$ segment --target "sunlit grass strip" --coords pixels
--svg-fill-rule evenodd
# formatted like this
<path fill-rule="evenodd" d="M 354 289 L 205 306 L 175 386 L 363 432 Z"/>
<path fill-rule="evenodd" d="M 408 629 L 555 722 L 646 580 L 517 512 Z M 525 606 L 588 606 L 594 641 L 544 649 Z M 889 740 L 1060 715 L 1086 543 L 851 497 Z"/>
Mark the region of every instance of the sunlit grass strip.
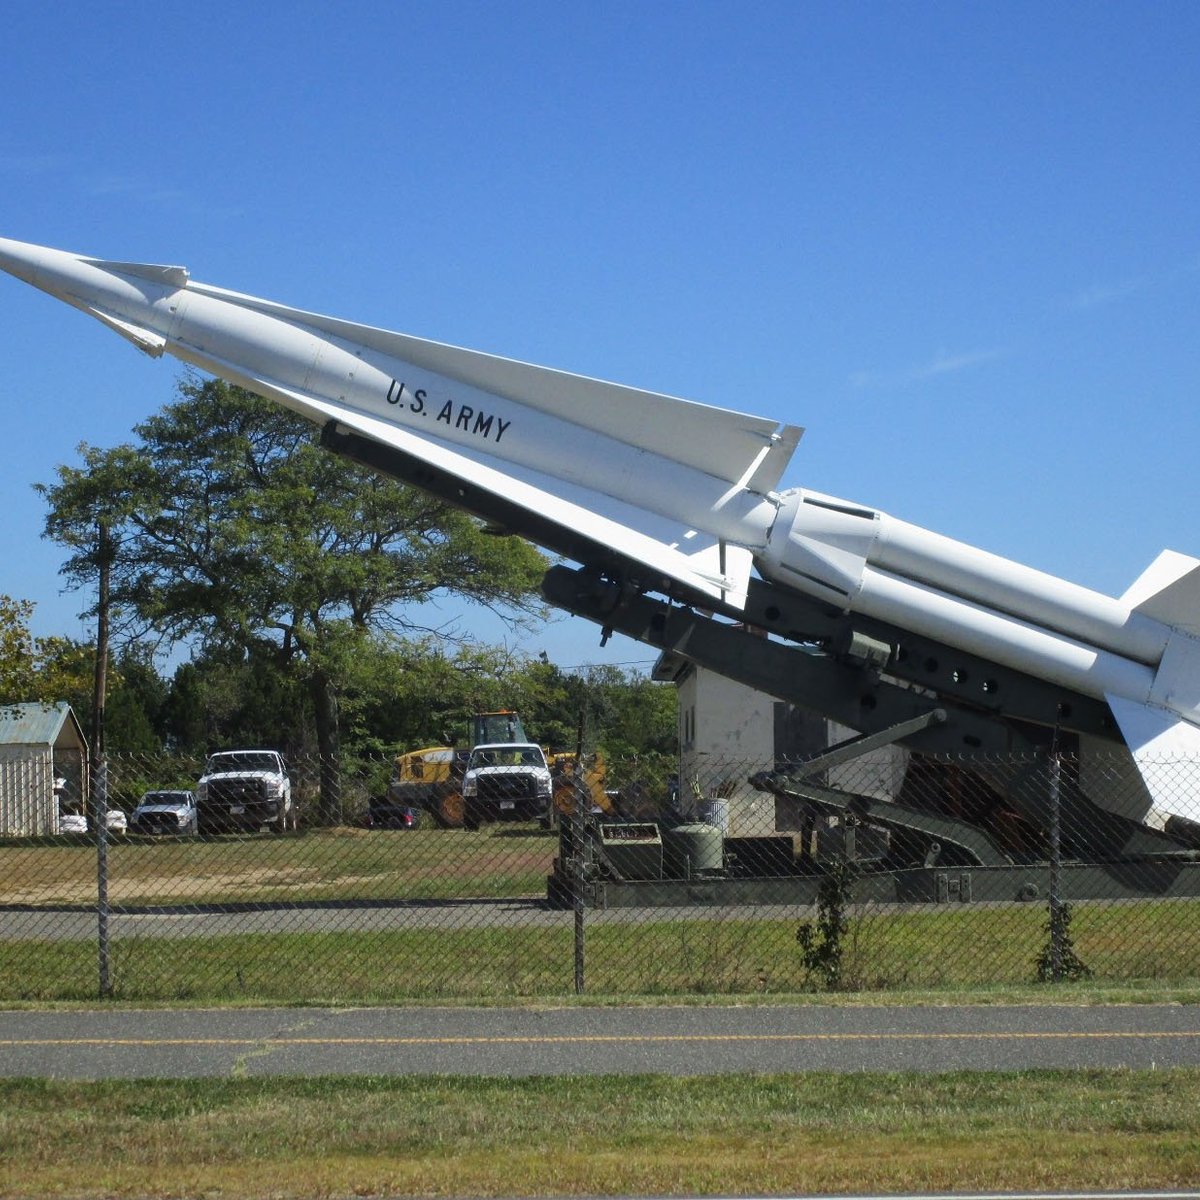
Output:
<path fill-rule="evenodd" d="M 568 913 L 557 927 L 493 926 L 474 929 L 432 927 L 368 932 L 260 934 L 187 938 L 122 937 L 112 940 L 109 966 L 115 1000 L 294 1003 L 356 1003 L 564 996 L 574 992 L 574 941 Z M 585 982 L 594 995 L 732 995 L 793 993 L 820 988 L 803 968 L 793 919 L 726 919 L 716 910 L 711 919 L 657 920 L 632 925 L 595 916 L 586 928 Z M 1035 958 L 1045 942 L 1045 915 L 1036 908 L 871 913 L 858 919 L 847 941 L 845 983 L 848 991 L 939 989 L 1035 984 Z M 1092 967 L 1094 981 L 1147 980 L 1182 983 L 1200 976 L 1200 914 L 1195 903 L 1147 902 L 1137 905 L 1079 907 L 1073 932 L 1076 952 Z M 97 994 L 95 942 L 9 941 L 0 948 L 0 1000 L 84 1000 Z"/>
<path fill-rule="evenodd" d="M 488 827 L 479 831 L 422 829 L 415 831 L 371 831 L 343 828 L 309 831 L 298 836 L 113 840 L 108 850 L 110 904 L 151 905 L 362 900 L 496 898 L 543 895 L 558 845 L 556 837 L 527 826 Z M 48 904 L 94 904 L 96 893 L 96 851 L 90 845 L 46 843 L 0 843 L 0 903 Z"/>
<path fill-rule="evenodd" d="M 399 1194 L 476 1195 L 757 1194 L 971 1190 L 1183 1188 L 1200 1179 L 1200 1143 L 1194 1117 L 1200 1109 L 1200 1070 L 1162 1072 L 1046 1072 L 904 1076 L 800 1074 L 695 1078 L 635 1077 L 464 1080 L 456 1078 L 266 1079 L 103 1082 L 0 1081 L 0 1196 L 238 1195 L 242 1197 Z"/>

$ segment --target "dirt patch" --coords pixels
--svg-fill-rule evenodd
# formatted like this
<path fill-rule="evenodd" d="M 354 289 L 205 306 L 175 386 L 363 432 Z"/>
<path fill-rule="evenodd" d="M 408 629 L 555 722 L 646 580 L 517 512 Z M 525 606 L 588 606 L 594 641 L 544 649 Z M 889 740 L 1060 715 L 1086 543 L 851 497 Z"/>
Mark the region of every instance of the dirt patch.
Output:
<path fill-rule="evenodd" d="M 115 904 L 127 904 L 165 896 L 181 900 L 203 896 L 207 901 L 216 898 L 236 899 L 265 888 L 292 888 L 311 885 L 320 881 L 319 872 L 312 868 L 296 867 L 289 868 L 265 867 L 233 873 L 186 875 L 155 875 L 109 880 L 109 902 Z M 0 903 L 19 905 L 39 905 L 53 903 L 90 904 L 96 901 L 96 880 L 92 879 L 58 880 L 42 885 L 30 885 L 0 892 Z"/>

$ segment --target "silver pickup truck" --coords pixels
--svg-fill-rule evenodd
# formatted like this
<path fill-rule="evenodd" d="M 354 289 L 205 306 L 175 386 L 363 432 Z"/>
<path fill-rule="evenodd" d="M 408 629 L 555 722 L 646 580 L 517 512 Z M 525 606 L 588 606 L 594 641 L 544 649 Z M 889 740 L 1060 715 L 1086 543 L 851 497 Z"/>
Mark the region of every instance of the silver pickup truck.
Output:
<path fill-rule="evenodd" d="M 178 835 L 189 835 L 198 833 L 196 797 L 193 792 L 186 790 L 158 790 L 145 792 L 129 818 L 128 825 L 129 832 L 139 834 Z"/>

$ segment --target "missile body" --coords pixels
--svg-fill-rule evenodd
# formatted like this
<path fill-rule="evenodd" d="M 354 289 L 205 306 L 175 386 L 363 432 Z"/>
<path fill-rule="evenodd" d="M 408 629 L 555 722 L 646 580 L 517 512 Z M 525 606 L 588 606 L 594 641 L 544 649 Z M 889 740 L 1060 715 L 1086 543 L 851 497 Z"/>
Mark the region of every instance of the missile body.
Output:
<path fill-rule="evenodd" d="M 304 311 L 192 281 L 184 268 L 106 261 L 0 238 L 0 268 L 93 316 L 151 356 L 166 354 L 290 407 L 310 420 L 364 437 L 414 465 L 410 478 L 453 498 L 460 487 L 464 505 L 486 517 L 502 512 L 507 527 L 631 583 L 736 618 L 744 606 L 752 567 L 773 586 L 941 643 L 1081 695 L 1106 701 L 1133 756 L 1186 755 L 1192 789 L 1181 786 L 1182 773 L 1138 765 L 1152 803 L 1161 812 L 1200 820 L 1190 789 L 1200 793 L 1200 560 L 1165 550 L 1121 598 L 1108 597 L 858 505 L 804 489 L 776 490 L 802 432 L 771 420 L 474 352 Z"/>
<path fill-rule="evenodd" d="M 1159 705 L 1194 723 L 1200 722 L 1200 645 L 1183 609 L 1177 615 L 1181 627 L 1170 627 L 1126 599 L 1114 599 L 857 505 L 802 490 L 789 492 L 760 567 L 769 578 L 795 580 L 797 589 L 837 605 L 949 643 L 954 646 L 1096 698 Z M 1177 584 L 1193 592 L 1200 584 L 1200 562 L 1167 551 L 1126 596 L 1149 592 L 1148 599 Z"/>

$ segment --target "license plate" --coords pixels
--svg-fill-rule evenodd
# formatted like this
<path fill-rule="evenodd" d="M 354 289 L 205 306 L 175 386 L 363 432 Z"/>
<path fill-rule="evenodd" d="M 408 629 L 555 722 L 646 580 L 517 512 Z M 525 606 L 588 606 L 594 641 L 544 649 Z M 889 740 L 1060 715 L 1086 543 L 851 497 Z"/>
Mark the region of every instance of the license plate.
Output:
<path fill-rule="evenodd" d="M 245 811 L 245 805 L 235 805 L 230 807 L 230 813 L 233 815 L 244 815 Z"/>
<path fill-rule="evenodd" d="M 501 801 L 499 807 L 503 810 L 511 810 L 515 808 L 515 802 L 511 801 Z"/>

